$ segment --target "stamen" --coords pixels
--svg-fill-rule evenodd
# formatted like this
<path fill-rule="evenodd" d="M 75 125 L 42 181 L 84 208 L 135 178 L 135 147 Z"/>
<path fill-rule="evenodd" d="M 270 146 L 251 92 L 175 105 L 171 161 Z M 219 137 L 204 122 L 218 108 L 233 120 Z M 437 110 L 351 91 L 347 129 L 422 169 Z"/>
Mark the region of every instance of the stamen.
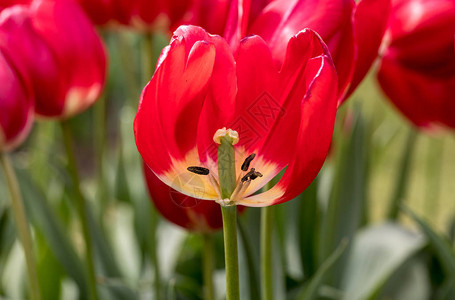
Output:
<path fill-rule="evenodd" d="M 250 164 L 255 157 L 256 155 L 257 154 L 253 153 L 251 154 L 246 158 L 241 167 L 241 170 L 244 171 L 248 171 Z"/>
<path fill-rule="evenodd" d="M 245 182 L 249 180 L 253 180 L 257 178 L 257 177 L 261 177 L 263 176 L 262 173 L 256 171 L 255 168 L 251 168 L 251 170 L 247 173 L 245 174 L 241 180 L 241 182 Z"/>
<path fill-rule="evenodd" d="M 247 180 L 242 186 L 237 196 L 240 199 L 235 199 L 237 200 L 241 200 L 246 192 L 246 191 L 248 188 L 251 182 L 251 180 Z"/>
<path fill-rule="evenodd" d="M 210 182 L 215 190 L 217 194 L 217 195 L 221 195 L 220 187 L 219 184 L 215 178 L 212 174 L 210 174 L 208 175 Z"/>
<path fill-rule="evenodd" d="M 252 174 L 253 175 L 255 171 L 255 170 L 253 167 L 251 170 L 242 177 L 241 182 L 245 182 L 249 180 Z"/>
<path fill-rule="evenodd" d="M 253 180 L 257 178 L 258 177 L 262 177 L 263 175 L 259 172 L 254 172 L 250 177 L 251 180 Z"/>
<path fill-rule="evenodd" d="M 238 194 L 239 196 L 240 191 L 244 184 L 244 182 L 240 182 L 236 187 L 234 191 L 231 196 L 231 200 L 235 202 L 237 199 Z"/>
<path fill-rule="evenodd" d="M 209 169 L 203 167 L 195 166 L 191 166 L 187 168 L 187 170 L 193 173 L 200 175 L 208 175 L 210 173 Z"/>

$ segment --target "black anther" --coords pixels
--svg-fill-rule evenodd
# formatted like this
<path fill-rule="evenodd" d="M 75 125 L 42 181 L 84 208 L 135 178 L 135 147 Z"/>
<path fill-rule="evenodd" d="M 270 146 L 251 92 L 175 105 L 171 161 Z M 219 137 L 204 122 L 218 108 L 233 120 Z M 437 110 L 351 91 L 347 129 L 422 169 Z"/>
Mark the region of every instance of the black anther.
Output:
<path fill-rule="evenodd" d="M 193 173 L 200 175 L 208 175 L 209 173 L 209 169 L 203 167 L 195 166 L 191 166 L 187 168 L 187 170 Z"/>
<path fill-rule="evenodd" d="M 251 154 L 246 158 L 241 167 L 242 172 L 243 171 L 247 171 L 249 168 L 250 164 L 255 157 L 256 155 L 257 154 L 253 153 Z"/>

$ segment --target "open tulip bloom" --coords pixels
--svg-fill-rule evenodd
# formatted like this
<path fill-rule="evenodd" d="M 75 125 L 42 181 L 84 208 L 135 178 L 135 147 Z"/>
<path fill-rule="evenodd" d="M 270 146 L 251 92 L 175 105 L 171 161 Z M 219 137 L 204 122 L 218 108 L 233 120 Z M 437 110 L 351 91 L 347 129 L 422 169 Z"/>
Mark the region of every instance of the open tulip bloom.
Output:
<path fill-rule="evenodd" d="M 198 199 L 213 200 L 225 205 L 267 206 L 284 202 L 293 199 L 307 187 L 318 173 L 326 157 L 332 136 L 337 104 L 337 76 L 329 53 L 326 46 L 315 32 L 305 29 L 289 39 L 284 61 L 282 65 L 273 60 L 268 45 L 258 36 L 250 36 L 242 39 L 235 53 L 222 37 L 209 34 L 197 26 L 181 26 L 176 30 L 170 44 L 163 50 L 154 75 L 143 91 L 134 125 L 136 144 L 145 162 L 158 178 L 177 191 Z M 284 169 L 284 174 L 277 184 L 263 193 L 256 193 Z"/>

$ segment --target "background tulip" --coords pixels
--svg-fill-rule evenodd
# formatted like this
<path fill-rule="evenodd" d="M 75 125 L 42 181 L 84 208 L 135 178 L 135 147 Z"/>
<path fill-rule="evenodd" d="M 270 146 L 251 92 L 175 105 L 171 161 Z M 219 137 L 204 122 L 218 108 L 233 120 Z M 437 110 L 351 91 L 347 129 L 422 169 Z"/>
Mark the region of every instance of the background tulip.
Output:
<path fill-rule="evenodd" d="M 26 137 L 30 130 L 33 119 L 33 93 L 25 78 L 20 75 L 15 67 L 14 67 L 0 48 L 0 137 L 0 152 L 11 150 L 22 142 Z"/>
<path fill-rule="evenodd" d="M 128 0 L 78 0 L 80 4 L 93 22 L 98 25 L 109 25 L 116 24 L 130 26 L 139 29 L 148 30 L 153 28 L 162 27 L 167 28 L 175 26 L 183 18 L 195 1 L 189 0 L 158 1 L 140 0 L 126 1 Z"/>
<path fill-rule="evenodd" d="M 393 8 L 385 41 L 385 48 L 378 76 L 382 88 L 394 105 L 415 125 L 421 127 L 430 127 L 434 125 L 442 125 L 455 128 L 455 104 L 454 100 L 455 80 L 455 63 L 454 44 L 455 22 L 455 2 L 448 0 L 401 0 L 393 2 Z"/>
<path fill-rule="evenodd" d="M 249 34 L 259 34 L 269 45 L 276 60 L 282 62 L 287 39 L 303 28 L 310 28 L 318 33 L 328 46 L 339 76 L 339 105 L 347 98 L 365 75 L 377 55 L 379 46 L 385 29 L 390 0 L 363 0 L 356 4 L 353 0 L 319 1 L 300 1 L 278 0 L 270 3 L 252 23 L 248 30 Z M 348 91 L 352 83 L 352 88 Z"/>
<path fill-rule="evenodd" d="M 78 6 L 71 0 L 38 0 L 33 2 L 28 6 L 15 5 L 3 10 L 0 25 L 1 42 L 16 66 L 29 76 L 34 90 L 36 114 L 43 117 L 60 118 L 66 118 L 81 112 L 94 103 L 101 93 L 104 84 L 106 72 L 106 59 L 104 49 L 101 41 L 90 22 Z"/>

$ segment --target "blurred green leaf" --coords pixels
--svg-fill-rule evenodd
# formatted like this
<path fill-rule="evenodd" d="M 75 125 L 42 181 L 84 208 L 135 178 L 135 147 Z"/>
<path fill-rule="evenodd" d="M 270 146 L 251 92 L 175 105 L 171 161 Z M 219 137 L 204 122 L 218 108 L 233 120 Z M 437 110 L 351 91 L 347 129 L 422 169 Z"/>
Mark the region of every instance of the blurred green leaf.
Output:
<path fill-rule="evenodd" d="M 96 260 L 101 267 L 102 275 L 108 278 L 120 279 L 119 284 L 113 285 L 107 285 L 110 294 L 113 299 L 123 300 L 135 299 L 137 296 L 128 286 L 122 283 L 123 274 L 120 271 L 118 264 L 113 255 L 112 250 L 112 245 L 110 245 L 106 237 L 106 234 L 100 225 L 96 220 L 92 210 L 88 208 L 88 217 L 94 246 L 96 255 Z"/>
<path fill-rule="evenodd" d="M 298 198 L 279 205 L 274 206 L 276 214 L 277 234 L 280 247 L 281 258 L 286 276 L 291 280 L 299 281 L 302 280 L 303 276 L 302 260 L 300 258 L 301 251 L 300 247 L 301 245 L 298 238 L 300 231 L 302 228 L 300 211 L 303 204 L 302 199 L 298 197 Z"/>
<path fill-rule="evenodd" d="M 2 205 L 0 208 L 0 278 L 2 278 L 7 259 L 16 239 L 16 232 L 14 223 L 9 210 L 8 210 L 6 205 Z M 3 294 L 3 282 L 1 282 L 0 287 L 0 295 Z"/>
<path fill-rule="evenodd" d="M 299 207 L 297 208 L 298 214 L 298 218 L 296 223 L 298 232 L 298 236 L 300 245 L 300 259 L 301 257 L 303 271 L 305 278 L 309 278 L 313 276 L 316 271 L 317 265 L 318 237 L 318 233 L 320 229 L 320 210 L 317 195 L 318 177 L 295 201 L 298 201 Z"/>
<path fill-rule="evenodd" d="M 386 284 L 378 290 L 378 296 L 374 295 L 368 299 L 388 299 L 411 300 L 428 300 L 430 296 L 431 285 L 426 267 L 426 263 L 421 255 L 416 255 L 407 260 L 387 278 Z"/>
<path fill-rule="evenodd" d="M 405 143 L 404 150 L 401 157 L 400 164 L 398 168 L 398 173 L 396 179 L 394 179 L 395 185 L 391 200 L 389 204 L 388 218 L 392 220 L 397 220 L 400 206 L 401 202 L 402 203 L 407 191 L 409 180 L 411 168 L 411 164 L 416 146 L 417 136 L 418 138 L 418 132 L 413 128 L 409 128 L 408 136 Z"/>
<path fill-rule="evenodd" d="M 350 300 L 372 299 L 384 285 L 392 274 L 408 259 L 424 246 L 424 240 L 418 235 L 402 228 L 399 225 L 386 223 L 364 229 L 357 234 L 353 242 L 345 270 L 342 279 L 341 289 L 345 292 L 343 299 Z"/>
<path fill-rule="evenodd" d="M 336 163 L 332 189 L 328 206 L 327 211 L 322 221 L 322 232 L 320 236 L 320 255 L 319 262 L 324 261 L 335 249 L 343 239 L 352 240 L 357 230 L 361 225 L 365 219 L 365 206 L 367 196 L 368 172 L 368 149 L 365 134 L 365 122 L 360 114 L 360 110 L 358 107 L 353 114 L 353 124 L 348 123 L 347 127 L 352 127 L 349 137 L 337 139 L 337 142 L 333 144 L 333 151 L 336 151 Z M 335 266 L 331 269 L 334 271 L 328 277 L 328 283 L 335 287 L 339 286 L 341 277 L 347 258 L 350 245 L 348 249 Z"/>
<path fill-rule="evenodd" d="M 317 299 L 319 294 L 319 288 L 324 284 L 324 279 L 330 271 L 330 270 L 342 255 L 346 248 L 347 244 L 347 240 L 342 240 L 340 244 L 330 256 L 321 265 L 316 271 L 314 275 L 308 282 L 304 289 L 297 295 L 296 299 L 301 300 L 310 300 Z"/>
<path fill-rule="evenodd" d="M 448 278 L 444 283 L 440 289 L 436 291 L 436 295 L 435 295 L 434 299 L 443 300 L 451 300 L 455 299 L 455 279 L 453 278 Z"/>
<path fill-rule="evenodd" d="M 455 254 L 453 249 L 447 240 L 439 235 L 422 219 L 415 214 L 412 210 L 405 206 L 401 206 L 401 209 L 408 215 L 418 224 L 420 228 L 427 238 L 430 244 L 436 255 L 439 259 L 443 268 L 447 274 L 451 279 L 455 279 Z"/>
<path fill-rule="evenodd" d="M 260 299 L 260 294 L 258 268 L 259 270 L 257 255 L 255 260 L 253 245 L 252 246 L 252 241 L 249 237 L 244 225 L 244 221 L 240 218 L 238 221 L 239 245 L 239 258 L 240 282 L 246 282 L 242 280 L 242 276 L 249 278 L 248 279 L 248 284 L 244 284 L 247 286 L 249 294 L 247 299 Z M 248 275 L 246 276 L 244 271 L 246 271 Z M 242 264 L 242 261 L 245 261 L 245 264 Z M 241 283 L 241 290 L 243 286 Z"/>
<path fill-rule="evenodd" d="M 64 231 L 64 227 L 62 223 L 56 216 L 53 210 L 47 203 L 46 198 L 42 192 L 30 179 L 27 173 L 23 170 L 17 169 L 16 171 L 27 211 L 32 223 L 41 231 L 56 259 L 63 267 L 68 275 L 75 281 L 79 288 L 80 298 L 87 298 L 87 284 L 84 266 L 74 250 L 74 246 L 70 241 L 68 237 L 68 233 Z"/>
<path fill-rule="evenodd" d="M 38 247 L 37 268 L 37 272 L 39 280 L 41 293 L 43 299 L 59 299 L 60 294 L 61 290 L 61 281 L 64 275 L 64 273 L 61 266 L 53 254 L 43 236 L 37 232 L 35 240 Z"/>

